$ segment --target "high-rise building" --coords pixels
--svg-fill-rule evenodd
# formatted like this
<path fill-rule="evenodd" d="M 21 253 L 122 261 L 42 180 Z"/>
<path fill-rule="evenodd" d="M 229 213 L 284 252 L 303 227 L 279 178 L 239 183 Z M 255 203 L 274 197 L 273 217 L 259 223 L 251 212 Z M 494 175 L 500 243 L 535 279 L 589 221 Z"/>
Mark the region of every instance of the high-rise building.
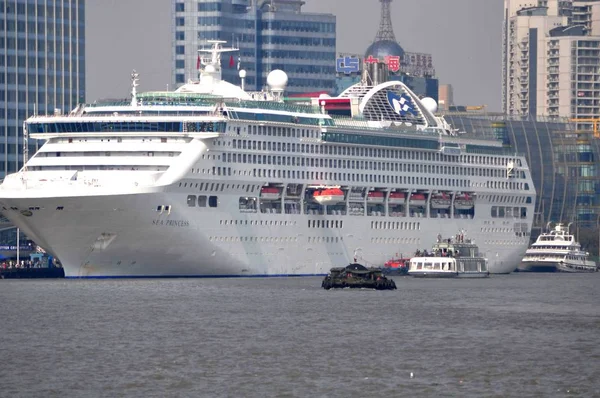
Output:
<path fill-rule="evenodd" d="M 589 119 L 600 116 L 600 2 L 596 0 L 505 0 L 503 55 L 503 108 L 507 115 L 564 117 L 574 119 L 580 129 L 592 129 L 595 123 Z"/>
<path fill-rule="evenodd" d="M 574 213 L 568 218 L 561 211 L 562 219 L 590 227 L 600 225 L 600 171 L 598 164 L 600 149 L 600 134 L 598 130 L 600 114 L 600 0 L 505 0 L 503 55 L 503 100 L 504 110 L 508 117 L 516 117 L 524 121 L 544 117 L 554 120 L 567 120 L 571 123 L 568 131 L 557 134 L 550 146 L 539 144 L 539 148 L 530 148 L 540 153 L 550 150 L 554 151 L 554 173 L 548 174 L 539 169 L 542 174 L 561 177 L 568 186 L 569 195 L 558 196 L 551 206 L 568 204 Z M 533 161 L 532 174 L 537 174 L 537 167 L 543 168 L 545 163 Z M 546 196 L 545 187 L 538 187 L 541 201 Z"/>
<path fill-rule="evenodd" d="M 222 78 L 234 84 L 240 83 L 238 68 L 246 70 L 245 86 L 247 90 L 262 90 L 266 85 L 266 77 L 271 70 L 280 69 L 287 73 L 289 81 L 286 91 L 290 94 L 322 91 L 335 92 L 336 18 L 333 14 L 306 13 L 302 11 L 303 0 L 175 0 L 173 12 L 173 82 L 178 86 L 198 76 L 198 49 L 208 48 L 207 40 L 227 40 L 228 45 L 239 48 L 239 52 L 232 52 L 222 59 Z"/>
<path fill-rule="evenodd" d="M 85 100 L 85 33 L 84 28 L 85 0 L 0 0 L 0 178 L 19 169 L 23 163 L 23 120 L 36 113 L 43 114 L 69 111 Z M 30 153 L 35 152 L 35 144 L 30 142 Z"/>
<path fill-rule="evenodd" d="M 438 105 L 440 110 L 447 110 L 454 105 L 453 86 L 450 84 L 439 85 Z"/>

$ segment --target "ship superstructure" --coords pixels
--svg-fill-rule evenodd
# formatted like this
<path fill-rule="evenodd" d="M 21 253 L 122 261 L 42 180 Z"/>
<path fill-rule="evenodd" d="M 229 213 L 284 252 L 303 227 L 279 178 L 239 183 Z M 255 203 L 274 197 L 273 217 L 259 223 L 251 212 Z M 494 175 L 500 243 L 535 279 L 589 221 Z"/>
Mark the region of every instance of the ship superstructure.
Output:
<path fill-rule="evenodd" d="M 306 275 L 326 274 L 330 268 L 348 263 L 354 258 L 369 265 L 381 265 L 396 252 L 409 252 L 431 246 L 430 237 L 462 230 L 479 237 L 479 249 L 488 259 L 491 273 L 511 273 L 527 248 L 536 194 L 526 160 L 493 138 L 461 134 L 434 114 L 435 102 L 419 99 L 402 82 L 387 82 L 374 87 L 353 86 L 337 98 L 322 96 L 306 106 L 285 101 L 286 73 L 275 69 L 268 77 L 269 90 L 250 92 L 221 80 L 220 57 L 223 42 L 214 42 L 203 60 L 200 80 L 189 82 L 173 92 L 136 93 L 137 74 L 132 75 L 132 98 L 120 101 L 103 101 L 80 106 L 67 115 L 31 116 L 23 126 L 30 137 L 47 141 L 18 173 L 7 176 L 0 188 L 1 212 L 39 244 L 61 260 L 69 277 L 153 276 Z"/>

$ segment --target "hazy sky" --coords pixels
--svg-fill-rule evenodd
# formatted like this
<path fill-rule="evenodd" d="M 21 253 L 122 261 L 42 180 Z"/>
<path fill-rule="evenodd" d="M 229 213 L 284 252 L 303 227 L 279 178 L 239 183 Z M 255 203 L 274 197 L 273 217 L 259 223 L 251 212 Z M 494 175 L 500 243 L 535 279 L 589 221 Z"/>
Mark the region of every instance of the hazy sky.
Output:
<path fill-rule="evenodd" d="M 501 52 L 502 0 L 395 0 L 392 4 L 392 21 L 396 38 L 406 51 L 431 53 L 440 83 L 453 83 L 456 103 L 470 105 L 488 105 L 490 111 L 499 111 L 501 107 Z M 86 0 L 87 21 L 86 53 L 87 59 L 87 101 L 110 97 L 127 97 L 129 90 L 129 76 L 133 68 L 140 72 L 140 90 L 165 89 L 170 82 L 171 52 L 171 0 Z M 379 0 L 306 0 L 305 12 L 333 12 L 337 17 L 337 51 L 362 53 L 374 39 L 380 16 Z"/>

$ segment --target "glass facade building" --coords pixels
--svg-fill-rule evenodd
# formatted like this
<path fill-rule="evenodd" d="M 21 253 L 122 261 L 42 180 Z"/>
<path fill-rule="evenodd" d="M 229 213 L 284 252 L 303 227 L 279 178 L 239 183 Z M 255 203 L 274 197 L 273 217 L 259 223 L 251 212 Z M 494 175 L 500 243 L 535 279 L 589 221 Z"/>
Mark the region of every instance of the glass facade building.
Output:
<path fill-rule="evenodd" d="M 246 71 L 245 90 L 258 91 L 265 88 L 268 73 L 276 68 L 287 72 L 289 81 L 286 92 L 292 94 L 322 91 L 335 92 L 336 16 L 329 14 L 305 13 L 301 11 L 303 2 L 294 0 L 176 0 L 173 6 L 172 80 L 176 87 L 198 76 L 197 65 L 198 49 L 208 48 L 206 40 L 222 40 L 228 42 L 227 47 L 239 47 L 239 52 L 225 53 L 221 61 L 223 79 L 234 84 L 240 84 L 238 67 Z"/>
<path fill-rule="evenodd" d="M 69 111 L 85 100 L 85 33 L 84 29 L 85 7 L 85 0 L 0 0 L 0 179 L 9 173 L 18 171 L 23 163 L 23 134 L 22 125 L 24 120 L 35 113 L 46 114 Z M 35 152 L 35 143 L 30 142 L 30 153 Z"/>
<path fill-rule="evenodd" d="M 600 174 L 598 169 L 599 149 L 598 140 L 593 138 L 592 132 L 575 130 L 573 124 L 565 119 L 556 119 L 507 117 L 503 115 L 465 113 L 448 113 L 444 115 L 448 122 L 460 131 L 473 132 L 471 131 L 486 132 L 502 140 L 506 146 L 511 146 L 515 152 L 525 154 L 530 167 L 537 194 L 533 235 L 534 239 L 544 228 L 548 222 L 574 222 L 578 228 L 597 228 L 598 215 L 600 214 Z"/>

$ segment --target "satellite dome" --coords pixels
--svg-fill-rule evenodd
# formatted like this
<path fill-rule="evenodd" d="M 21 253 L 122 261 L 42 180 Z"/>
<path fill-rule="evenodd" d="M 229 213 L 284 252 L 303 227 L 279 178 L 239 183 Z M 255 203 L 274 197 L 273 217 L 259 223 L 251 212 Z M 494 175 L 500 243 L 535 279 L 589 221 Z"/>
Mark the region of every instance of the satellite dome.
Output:
<path fill-rule="evenodd" d="M 438 108 L 438 104 L 437 103 L 433 98 L 429 97 L 424 97 L 426 98 L 421 99 L 421 102 L 424 107 L 432 113 L 436 112 Z"/>
<path fill-rule="evenodd" d="M 372 56 L 373 58 L 377 58 L 382 62 L 386 56 L 398 56 L 402 57 L 405 53 L 403 49 L 397 42 L 390 40 L 379 40 L 372 43 L 367 49 L 365 53 L 365 58 Z"/>
<path fill-rule="evenodd" d="M 204 70 L 207 73 L 212 73 L 216 72 L 216 68 L 212 65 L 207 65 Z"/>
<path fill-rule="evenodd" d="M 245 70 L 243 69 L 239 71 L 239 77 L 241 78 L 245 78 L 247 74 Z"/>
<path fill-rule="evenodd" d="M 267 79 L 267 83 L 272 91 L 283 91 L 287 84 L 288 80 L 288 76 L 283 70 L 275 69 L 268 74 Z"/>

